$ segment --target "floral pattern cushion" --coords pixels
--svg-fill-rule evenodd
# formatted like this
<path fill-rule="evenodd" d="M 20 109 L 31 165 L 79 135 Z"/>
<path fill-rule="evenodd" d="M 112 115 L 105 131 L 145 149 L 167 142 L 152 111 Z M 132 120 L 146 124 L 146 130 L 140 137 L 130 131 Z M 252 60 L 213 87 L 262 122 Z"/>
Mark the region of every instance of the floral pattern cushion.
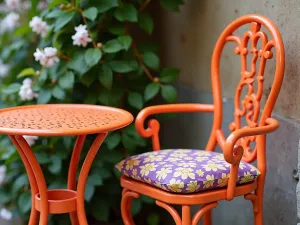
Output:
<path fill-rule="evenodd" d="M 171 150 L 163 150 L 150 152 L 138 155 L 132 156 L 122 161 L 116 165 L 116 168 L 124 175 L 139 181 L 147 183 L 169 192 L 182 193 L 193 193 L 211 189 L 219 188 L 227 186 L 231 165 L 225 161 L 222 153 L 211 152 L 199 150 L 185 149 L 173 149 Z M 244 184 L 255 180 L 260 174 L 257 168 L 245 162 L 241 161 L 239 168 L 238 175 L 237 184 Z"/>

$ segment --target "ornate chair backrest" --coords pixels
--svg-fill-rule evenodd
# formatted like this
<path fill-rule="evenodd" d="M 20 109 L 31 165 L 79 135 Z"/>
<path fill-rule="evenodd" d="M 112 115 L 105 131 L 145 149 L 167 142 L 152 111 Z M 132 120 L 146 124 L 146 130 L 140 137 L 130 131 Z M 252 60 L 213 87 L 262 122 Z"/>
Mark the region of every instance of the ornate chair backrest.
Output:
<path fill-rule="evenodd" d="M 212 58 L 211 73 L 214 104 L 215 110 L 213 127 L 211 136 L 207 146 L 207 150 L 211 150 L 217 142 L 223 148 L 226 139 L 222 131 L 222 94 L 220 80 L 220 60 L 223 49 L 227 42 L 234 42 L 238 45 L 234 50 L 235 54 L 239 55 L 241 64 L 241 73 L 240 80 L 237 87 L 234 99 L 234 120 L 230 125 L 230 130 L 234 131 L 243 127 L 242 120 L 246 121 L 247 127 L 257 127 L 265 125 L 265 121 L 271 114 L 282 84 L 285 63 L 284 46 L 279 32 L 276 26 L 268 19 L 262 16 L 252 14 L 244 16 L 239 18 L 226 27 L 216 43 Z M 256 136 L 252 136 L 240 139 L 238 144 L 244 148 L 244 153 L 243 160 L 249 162 L 256 160 L 257 152 L 261 151 L 265 151 L 265 144 L 258 145 Z M 274 54 L 276 62 L 275 74 L 271 88 L 264 107 L 261 107 L 261 101 L 263 93 L 265 74 L 264 74 L 267 61 L 273 57 Z M 243 36 L 234 35 L 234 32 L 244 25 L 249 25 L 249 30 L 245 32 Z M 263 25 L 270 34 L 269 38 L 266 33 L 261 30 Z M 247 58 L 248 53 L 252 55 L 250 64 Z M 241 94 L 246 88 L 247 94 L 244 96 Z M 251 147 L 254 142 L 256 147 Z M 260 40 L 261 46 L 257 45 Z"/>

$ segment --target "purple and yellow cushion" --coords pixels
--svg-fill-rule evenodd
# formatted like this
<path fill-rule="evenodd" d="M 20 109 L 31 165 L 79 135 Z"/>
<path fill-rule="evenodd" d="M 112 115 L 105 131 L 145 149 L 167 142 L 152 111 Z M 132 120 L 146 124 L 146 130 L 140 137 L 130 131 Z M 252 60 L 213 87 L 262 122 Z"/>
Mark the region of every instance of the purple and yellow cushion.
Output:
<path fill-rule="evenodd" d="M 174 149 L 170 150 L 164 150 L 149 152 L 143 154 L 132 156 L 122 161 L 116 165 L 116 168 L 124 175 L 139 181 L 144 182 L 169 192 L 182 193 L 194 193 L 206 190 L 224 187 L 227 186 L 231 164 L 227 163 L 224 158 L 222 153 L 211 152 L 199 150 L 185 149 Z M 238 175 L 237 184 L 244 184 L 254 181 L 260 174 L 257 168 L 252 165 L 245 162 L 241 161 L 239 168 Z"/>

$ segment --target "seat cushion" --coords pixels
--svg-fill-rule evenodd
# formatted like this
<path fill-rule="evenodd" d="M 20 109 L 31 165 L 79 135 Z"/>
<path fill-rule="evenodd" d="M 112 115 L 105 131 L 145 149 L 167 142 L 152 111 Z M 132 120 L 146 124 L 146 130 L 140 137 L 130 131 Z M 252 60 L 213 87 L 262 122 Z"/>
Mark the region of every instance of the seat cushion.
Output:
<path fill-rule="evenodd" d="M 122 161 L 116 165 L 116 168 L 124 175 L 139 181 L 144 182 L 169 192 L 182 193 L 194 193 L 206 190 L 224 187 L 227 186 L 231 165 L 225 161 L 222 153 L 210 152 L 201 150 L 185 149 L 170 149 L 168 150 L 163 150 L 150 152 L 138 155 L 132 156 Z M 237 184 L 244 184 L 254 181 L 261 173 L 252 165 L 245 162 L 241 161 L 239 168 L 238 175 Z"/>

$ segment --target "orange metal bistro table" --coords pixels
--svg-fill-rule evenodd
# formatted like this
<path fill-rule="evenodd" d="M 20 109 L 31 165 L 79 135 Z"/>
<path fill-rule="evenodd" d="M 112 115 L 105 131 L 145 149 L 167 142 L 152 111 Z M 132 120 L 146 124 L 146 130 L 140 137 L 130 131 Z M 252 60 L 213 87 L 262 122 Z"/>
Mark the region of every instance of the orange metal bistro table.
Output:
<path fill-rule="evenodd" d="M 47 105 L 38 105 L 15 107 L 0 110 L 0 134 L 7 134 L 10 138 L 17 149 L 25 166 L 28 175 L 31 188 L 32 198 L 32 207 L 30 216 L 29 225 L 36 225 L 39 219 L 39 225 L 46 225 L 48 222 L 48 214 L 55 214 L 70 213 L 70 217 L 73 225 L 87 225 L 84 204 L 84 195 L 87 178 L 93 161 L 108 132 L 114 130 L 127 126 L 133 121 L 133 117 L 129 112 L 119 109 L 110 107 L 90 105 L 70 104 L 51 104 Z M 40 136 L 77 136 L 70 163 L 68 177 L 68 188 L 64 190 L 48 190 L 46 184 L 45 178 L 37 159 L 34 154 L 29 145 L 23 137 L 23 135 Z M 86 136 L 90 134 L 98 134 L 88 152 L 81 169 L 76 188 L 76 176 L 81 152 Z"/>

